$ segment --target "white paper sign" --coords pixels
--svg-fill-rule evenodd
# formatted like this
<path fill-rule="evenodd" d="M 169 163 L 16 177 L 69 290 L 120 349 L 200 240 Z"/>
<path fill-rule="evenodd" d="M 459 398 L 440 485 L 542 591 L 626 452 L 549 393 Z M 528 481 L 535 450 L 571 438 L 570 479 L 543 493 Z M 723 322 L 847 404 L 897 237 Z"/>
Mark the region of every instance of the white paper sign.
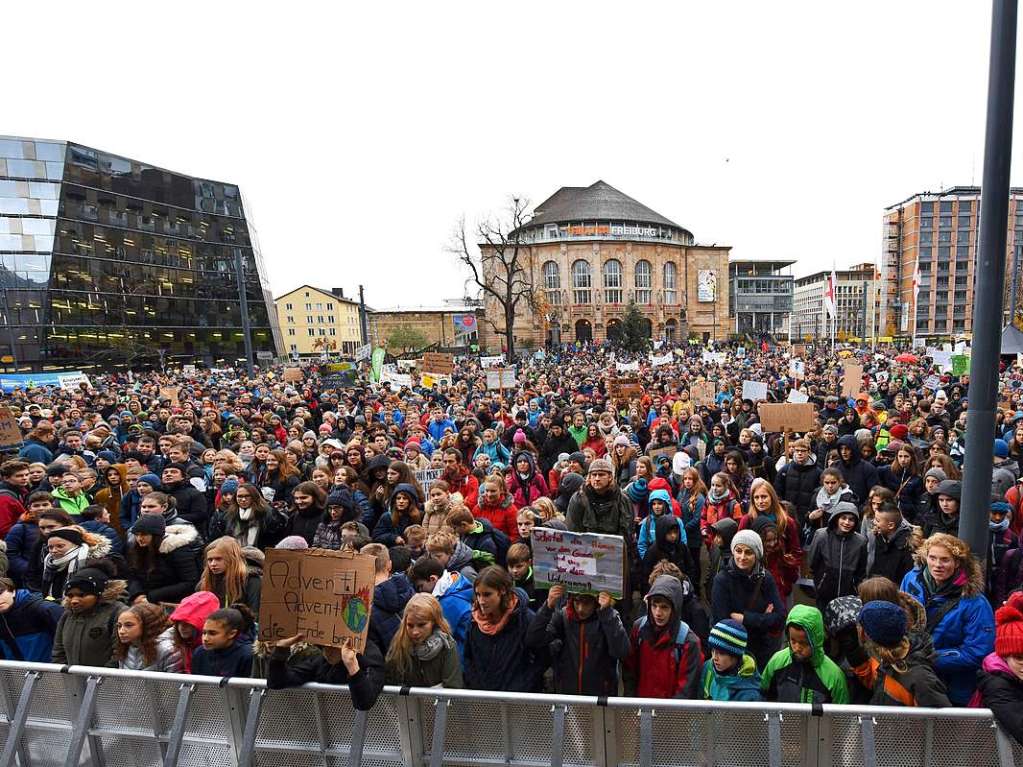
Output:
<path fill-rule="evenodd" d="M 58 384 L 62 390 L 67 390 L 74 391 L 79 389 L 79 384 L 84 382 L 87 386 L 91 385 L 87 375 L 79 372 L 73 372 L 75 373 L 59 374 L 57 376 Z"/>
<path fill-rule="evenodd" d="M 721 364 L 725 363 L 727 356 L 725 353 L 708 352 L 703 352 L 701 356 L 702 361 L 713 364 Z"/>
<path fill-rule="evenodd" d="M 791 389 L 787 398 L 787 402 L 793 404 L 802 404 L 808 402 L 808 396 L 798 389 Z"/>
<path fill-rule="evenodd" d="M 656 367 L 673 363 L 674 357 L 672 353 L 668 353 L 661 356 L 651 356 L 651 362 L 652 366 Z"/>
<path fill-rule="evenodd" d="M 791 359 L 789 366 L 789 371 L 791 376 L 801 380 L 805 379 L 805 363 L 799 359 Z"/>
<path fill-rule="evenodd" d="M 951 356 L 952 358 L 952 352 L 943 350 L 933 349 L 929 349 L 928 353 L 932 358 L 934 363 L 941 371 L 946 372 L 951 371 L 952 365 Z"/>
<path fill-rule="evenodd" d="M 937 391 L 940 387 L 940 378 L 935 375 L 931 375 L 924 381 L 923 386 L 933 391 Z"/>
<path fill-rule="evenodd" d="M 360 361 L 365 359 L 369 359 L 372 355 L 372 344 L 365 344 L 357 349 L 355 353 L 355 360 Z"/>
<path fill-rule="evenodd" d="M 503 355 L 497 355 L 495 356 L 484 356 L 480 358 L 480 363 L 482 367 L 487 368 L 502 365 L 504 361 Z"/>
<path fill-rule="evenodd" d="M 514 389 L 517 383 L 515 368 L 491 368 L 486 370 L 487 388 L 491 390 Z"/>
<path fill-rule="evenodd" d="M 767 400 L 768 387 L 766 382 L 744 381 L 742 388 L 742 397 L 744 400 L 748 399 L 754 402 L 758 400 Z"/>
<path fill-rule="evenodd" d="M 638 361 L 634 362 L 624 363 L 616 363 L 616 368 L 618 372 L 626 372 L 639 371 L 640 367 Z"/>

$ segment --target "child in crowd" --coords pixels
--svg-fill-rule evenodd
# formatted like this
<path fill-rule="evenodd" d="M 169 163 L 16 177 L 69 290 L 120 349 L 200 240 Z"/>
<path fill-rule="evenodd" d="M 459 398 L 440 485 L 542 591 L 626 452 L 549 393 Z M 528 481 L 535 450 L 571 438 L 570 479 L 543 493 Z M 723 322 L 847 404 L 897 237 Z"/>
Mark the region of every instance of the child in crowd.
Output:
<path fill-rule="evenodd" d="M 423 525 L 415 524 L 406 528 L 405 535 L 407 541 L 406 545 L 413 560 L 417 559 L 427 553 L 426 544 L 428 536 L 426 529 Z"/>
<path fill-rule="evenodd" d="M 202 631 L 207 617 L 220 608 L 220 602 L 215 594 L 205 591 L 198 591 L 182 599 L 169 617 L 171 624 L 171 638 L 180 655 L 183 673 L 191 673 L 192 658 L 195 650 L 201 643 Z"/>
<path fill-rule="evenodd" d="M 385 673 L 387 683 L 405 686 L 459 688 L 463 686 L 462 670 L 456 643 L 437 599 L 427 593 L 414 594 L 405 607 L 400 626 L 391 644 L 385 660 Z"/>
<path fill-rule="evenodd" d="M 55 631 L 63 613 L 61 606 L 52 601 L 43 599 L 41 595 L 25 589 L 17 589 L 13 581 L 5 577 L 0 577 L 0 658 L 13 661 L 50 662 Z"/>
<path fill-rule="evenodd" d="M 527 507 L 520 510 L 517 515 L 517 521 L 518 541 L 532 549 L 532 542 L 531 537 L 532 531 L 541 521 L 540 515 L 531 507 Z"/>
<path fill-rule="evenodd" d="M 426 542 L 426 551 L 427 555 L 441 562 L 446 570 L 456 571 L 471 582 L 475 580 L 478 571 L 472 566 L 473 556 L 473 551 L 453 533 L 450 528 L 442 528 L 438 531 L 430 534 Z"/>
<path fill-rule="evenodd" d="M 872 528 L 867 534 L 867 562 L 866 577 L 883 576 L 897 584 L 901 583 L 904 576 L 914 567 L 913 553 L 920 543 L 919 529 L 905 520 L 898 506 L 892 500 L 881 504 L 875 513 Z"/>
<path fill-rule="evenodd" d="M 807 515 L 807 524 L 809 535 L 804 535 L 804 540 L 809 542 L 812 538 L 815 531 L 826 524 L 831 509 L 838 503 L 842 501 L 857 503 L 858 501 L 845 481 L 839 467 L 832 466 L 823 470 L 821 474 L 821 486 L 816 497 L 816 508 Z"/>
<path fill-rule="evenodd" d="M 437 599 L 454 638 L 461 658 L 472 621 L 471 613 L 474 599 L 472 584 L 455 572 L 446 571 L 438 560 L 423 556 L 413 564 L 407 575 L 418 593 L 429 593 Z"/>
<path fill-rule="evenodd" d="M 404 572 L 393 573 L 393 566 L 388 549 L 380 543 L 372 543 L 363 547 L 359 553 L 373 556 L 375 560 L 375 584 L 372 609 L 370 615 L 368 637 L 381 648 L 389 648 L 392 640 L 400 626 L 401 616 L 407 603 L 415 593 L 412 583 Z"/>
<path fill-rule="evenodd" d="M 68 576 L 63 604 L 65 611 L 56 628 L 52 658 L 53 663 L 72 665 L 107 666 L 111 660 L 117 616 L 127 608 L 122 601 L 126 594 L 126 582 L 112 577 L 115 573 L 113 565 L 105 560 L 98 560 Z"/>
<path fill-rule="evenodd" d="M 702 697 L 708 700 L 753 702 L 762 700 L 760 685 L 761 681 L 754 659 L 745 653 L 747 642 L 747 632 L 740 623 L 732 619 L 726 619 L 715 624 L 711 630 L 708 642 L 712 656 L 704 663 L 701 685 Z"/>
<path fill-rule="evenodd" d="M 841 500 L 830 509 L 827 525 L 815 533 L 809 552 L 809 565 L 814 581 L 818 608 L 823 611 L 831 600 L 841 596 L 855 595 L 857 585 L 865 578 L 867 555 L 867 539 L 856 530 L 860 521 L 859 512 L 855 504 Z"/>
<path fill-rule="evenodd" d="M 499 548 L 498 539 L 500 535 L 502 545 L 508 542 L 507 536 L 494 528 L 487 519 L 475 519 L 464 505 L 453 508 L 446 518 L 446 523 L 473 552 L 472 563 L 478 570 L 494 564 L 502 564 L 505 560 L 499 559 L 498 554 Z M 504 551 L 506 556 L 507 547 L 505 544 Z"/>
<path fill-rule="evenodd" d="M 121 669 L 153 671 L 176 673 L 182 671 L 181 651 L 175 646 L 172 629 L 166 613 L 158 604 L 139 603 L 121 612 L 117 618 L 115 643 L 113 653 L 113 659 Z"/>
<path fill-rule="evenodd" d="M 534 581 L 532 563 L 532 551 L 522 540 L 510 546 L 507 556 L 508 570 L 514 580 L 516 588 L 523 590 L 528 596 L 530 609 L 536 612 L 547 599 L 548 590 L 536 588 Z"/>
<path fill-rule="evenodd" d="M 693 572 L 693 568 L 688 547 L 683 539 L 684 529 L 679 518 L 670 513 L 660 515 L 654 519 L 655 541 L 647 550 L 642 561 L 643 574 L 641 583 L 645 583 L 656 564 L 664 559 L 675 565 L 683 572 L 688 574 Z"/>
<path fill-rule="evenodd" d="M 383 657 L 377 644 L 372 639 L 368 640 L 362 652 L 357 652 L 349 638 L 341 648 L 329 646 L 322 648 L 322 653 L 305 653 L 301 655 L 292 655 L 291 648 L 298 643 L 307 641 L 302 633 L 276 642 L 269 661 L 267 679 L 268 689 L 280 689 L 300 686 L 308 682 L 349 686 L 353 709 L 366 712 L 372 708 L 383 687 Z"/>
<path fill-rule="evenodd" d="M 712 537 L 709 530 L 718 521 L 724 519 L 734 519 L 738 522 L 742 515 L 741 507 L 736 498 L 728 475 L 720 471 L 712 476 L 706 500 L 702 510 L 701 527 L 708 548 L 712 547 Z"/>
<path fill-rule="evenodd" d="M 1023 593 L 1016 592 L 1012 595 L 1006 604 L 998 609 L 995 615 L 996 627 L 994 651 L 985 657 L 978 675 L 978 692 L 971 704 L 990 708 L 997 722 L 1019 743 L 1023 744 Z"/>
<path fill-rule="evenodd" d="M 193 653 L 191 674 L 223 677 L 250 676 L 253 656 L 252 645 L 243 638 L 249 634 L 255 622 L 255 617 L 250 609 L 243 603 L 235 603 L 232 607 L 219 609 L 209 615 L 203 624 L 201 645 Z"/>
<path fill-rule="evenodd" d="M 682 698 L 695 699 L 699 697 L 700 674 L 703 658 L 699 639 L 681 619 L 684 597 L 682 586 L 678 579 L 664 575 L 657 578 L 651 586 L 645 598 L 647 613 L 636 620 L 630 632 L 630 652 L 624 663 L 626 690 L 630 695 L 653 698 Z"/>
<path fill-rule="evenodd" d="M 641 523 L 637 537 L 637 547 L 640 558 L 645 558 L 648 549 L 655 544 L 656 534 L 655 528 L 657 519 L 666 515 L 677 524 L 681 531 L 680 538 L 686 546 L 685 529 L 681 519 L 673 515 L 671 499 L 667 490 L 657 489 L 650 492 L 648 499 L 649 512 Z"/>
<path fill-rule="evenodd" d="M 629 637 L 614 606 L 614 600 L 607 592 L 601 592 L 595 596 L 591 594 L 571 594 L 562 607 L 562 598 L 565 594 L 564 586 L 558 585 L 550 589 L 546 600 L 533 619 L 526 636 L 527 645 L 536 649 L 547 648 L 553 663 L 555 692 L 562 694 L 608 696 L 618 694 L 618 663 L 629 655 L 630 647 Z"/>
<path fill-rule="evenodd" d="M 373 541 L 388 546 L 405 544 L 405 529 L 411 525 L 422 523 L 422 513 L 419 507 L 418 492 L 413 484 L 399 483 L 391 494 L 389 502 L 389 510 L 380 516 L 373 531 Z"/>
<path fill-rule="evenodd" d="M 825 635 L 822 614 L 818 609 L 804 605 L 795 605 L 790 612 L 785 625 L 787 647 L 776 652 L 765 668 L 761 684 L 762 691 L 767 701 L 798 703 L 849 703 L 849 697 L 845 674 L 837 664 L 824 654 Z"/>
<path fill-rule="evenodd" d="M 1001 576 L 1001 571 L 1009 551 L 1019 548 L 1019 540 L 1014 532 L 1010 528 L 1012 514 L 1009 504 L 1002 499 L 995 497 L 990 503 L 988 547 L 986 562 L 985 585 L 985 592 L 995 609 L 1001 604 L 994 601 L 998 581 Z"/>

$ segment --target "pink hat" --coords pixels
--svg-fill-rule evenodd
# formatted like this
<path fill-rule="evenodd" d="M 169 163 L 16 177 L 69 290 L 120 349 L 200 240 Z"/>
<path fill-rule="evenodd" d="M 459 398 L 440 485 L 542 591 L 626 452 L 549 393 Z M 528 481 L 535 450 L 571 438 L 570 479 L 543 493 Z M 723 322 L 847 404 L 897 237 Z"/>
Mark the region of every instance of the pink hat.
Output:
<path fill-rule="evenodd" d="M 523 431 L 519 430 L 514 434 L 513 439 L 513 444 L 524 444 L 526 441 L 526 436 Z"/>

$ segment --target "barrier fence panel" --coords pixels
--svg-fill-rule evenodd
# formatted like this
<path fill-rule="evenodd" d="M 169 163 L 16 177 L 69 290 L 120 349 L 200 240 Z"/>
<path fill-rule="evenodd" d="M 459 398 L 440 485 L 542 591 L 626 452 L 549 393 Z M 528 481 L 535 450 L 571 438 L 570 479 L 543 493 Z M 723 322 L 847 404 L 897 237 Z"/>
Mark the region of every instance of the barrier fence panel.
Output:
<path fill-rule="evenodd" d="M 960 767 L 1009 767 L 1023 764 L 1023 748 L 999 729 L 986 709 L 918 709 L 780 704 L 727 704 L 711 702 L 509 694 L 462 690 L 386 688 L 371 712 L 354 711 L 347 688 L 321 685 L 269 692 L 262 680 L 217 678 L 0 661 L 0 767 L 133 767 L 233 765 L 267 767 L 437 767 L 441 765 L 537 767 L 696 765 L 703 767 Z"/>

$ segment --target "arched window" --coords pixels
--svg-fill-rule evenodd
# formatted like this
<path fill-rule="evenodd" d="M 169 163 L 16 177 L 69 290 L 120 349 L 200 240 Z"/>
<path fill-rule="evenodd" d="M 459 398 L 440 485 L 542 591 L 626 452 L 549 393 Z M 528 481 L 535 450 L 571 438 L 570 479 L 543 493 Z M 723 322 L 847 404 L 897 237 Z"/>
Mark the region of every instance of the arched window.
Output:
<path fill-rule="evenodd" d="M 548 305 L 560 305 L 561 299 L 560 286 L 560 270 L 558 264 L 554 261 L 547 261 L 543 266 L 543 276 Z"/>
<path fill-rule="evenodd" d="M 663 274 L 664 296 L 664 303 L 669 305 L 677 303 L 677 295 L 676 281 L 677 269 L 674 262 L 668 261 L 664 263 Z"/>
<path fill-rule="evenodd" d="M 572 266 L 573 296 L 574 303 L 579 304 L 588 304 L 591 300 L 591 268 L 589 262 L 581 259 L 574 262 Z"/>
<path fill-rule="evenodd" d="M 615 259 L 610 259 L 603 264 L 602 271 L 605 303 L 614 304 L 621 304 L 623 299 L 622 282 L 622 266 L 621 262 Z"/>
<path fill-rule="evenodd" d="M 636 263 L 635 272 L 636 304 L 649 304 L 651 301 L 651 289 L 652 285 L 651 266 L 649 261 L 641 260 Z"/>

